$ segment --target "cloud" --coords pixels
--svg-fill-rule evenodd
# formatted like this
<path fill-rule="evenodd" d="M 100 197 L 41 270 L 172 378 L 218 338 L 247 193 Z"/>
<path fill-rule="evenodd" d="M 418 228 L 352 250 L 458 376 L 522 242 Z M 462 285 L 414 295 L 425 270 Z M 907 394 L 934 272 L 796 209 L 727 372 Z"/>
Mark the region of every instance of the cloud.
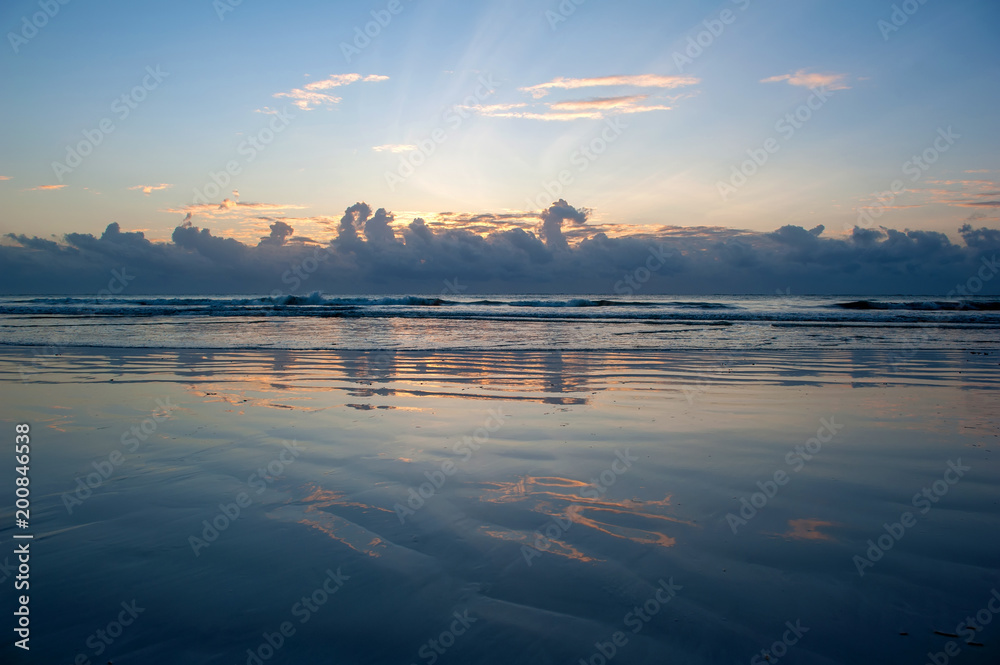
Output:
<path fill-rule="evenodd" d="M 374 146 L 372 149 L 377 152 L 383 152 L 400 153 L 414 151 L 418 149 L 417 145 L 407 144 L 384 144 L 386 145 Z"/>
<path fill-rule="evenodd" d="M 968 180 L 931 180 L 926 183 L 931 186 L 915 191 L 923 196 L 928 203 L 935 203 L 958 207 L 987 208 L 1000 206 L 1000 201 L 995 200 L 1000 196 L 1000 183 L 990 180 L 978 179 Z"/>
<path fill-rule="evenodd" d="M 501 118 L 510 118 L 549 121 L 569 121 L 581 119 L 600 119 L 604 116 L 599 112 L 593 111 L 589 112 L 587 111 L 560 113 L 554 113 L 542 111 L 495 111 L 485 110 L 480 112 L 483 116 Z"/>
<path fill-rule="evenodd" d="M 534 104 L 520 103 L 461 107 L 487 117 L 527 119 L 549 121 L 569 121 L 581 119 L 602 119 L 615 115 L 671 110 L 673 106 L 657 103 L 644 103 L 649 99 L 649 95 L 628 95 L 622 96 Z M 674 101 L 688 95 L 679 95 L 665 101 Z"/>
<path fill-rule="evenodd" d="M 568 204 L 564 199 L 560 199 L 542 213 L 542 227 L 539 234 L 550 250 L 568 250 L 568 244 L 562 232 L 562 222 L 568 220 L 579 226 L 587 224 L 587 210 L 578 210 Z"/>
<path fill-rule="evenodd" d="M 213 236 L 210 229 L 200 229 L 188 223 L 176 228 L 172 235 L 172 239 L 176 246 L 194 252 L 217 266 L 224 266 L 228 269 L 237 269 L 242 268 L 246 265 L 244 260 L 251 249 L 234 239 Z"/>
<path fill-rule="evenodd" d="M 0 176 L 0 181 L 12 180 L 11 179 L 13 178 L 9 176 Z"/>
<path fill-rule="evenodd" d="M 777 289 L 794 293 L 945 294 L 964 282 L 1000 250 L 1000 230 L 961 226 L 957 243 L 940 233 L 886 228 L 853 230 L 851 235 L 828 237 L 822 225 L 809 229 L 789 224 L 769 233 L 709 227 L 590 225 L 590 212 L 560 199 L 541 212 L 506 211 L 492 214 L 447 212 L 412 219 L 360 202 L 348 207 L 341 218 L 312 218 L 314 240 L 295 236 L 295 224 L 288 218 L 266 222 L 254 216 L 259 233 L 245 242 L 187 221 L 176 228 L 168 242 L 151 242 L 140 232 L 126 232 L 113 223 L 98 237 L 85 233 L 68 234 L 59 241 L 9 233 L 0 249 L 0 293 L 95 293 L 106 286 L 110 270 L 124 267 L 136 275 L 130 293 L 265 293 L 289 288 L 282 276 L 324 247 L 324 259 L 299 290 L 333 293 L 440 293 L 445 280 L 458 280 L 474 293 L 618 293 L 623 279 L 648 263 L 652 251 L 667 262 L 644 282 L 642 294 L 774 293 Z M 983 294 L 1000 293 L 1000 280 L 987 283 Z M 240 210 L 233 202 L 226 210 Z"/>
<path fill-rule="evenodd" d="M 633 106 L 647 99 L 649 95 L 636 95 L 632 96 L 624 96 L 575 101 L 567 101 L 550 104 L 550 108 L 557 111 L 574 111 L 598 109 L 598 110 L 627 108 Z"/>
<path fill-rule="evenodd" d="M 378 82 L 388 80 L 389 76 L 373 75 L 363 76 L 359 74 L 353 73 L 349 74 L 332 75 L 326 79 L 311 82 L 300 88 L 295 88 L 288 92 L 275 93 L 272 97 L 292 99 L 292 104 L 302 110 L 312 110 L 321 106 L 332 106 L 337 104 L 343 99 L 320 91 L 344 86 L 358 82 Z M 257 111 L 264 113 L 274 113 L 271 109 L 266 107 Z"/>
<path fill-rule="evenodd" d="M 62 189 L 66 187 L 66 185 L 45 185 L 27 189 L 26 191 L 41 191 L 58 190 Z"/>
<path fill-rule="evenodd" d="M 371 214 L 371 208 L 362 201 L 348 208 L 339 223 L 337 241 L 343 245 L 350 245 L 359 241 L 358 234 L 358 229 L 363 227 L 365 223 Z"/>
<path fill-rule="evenodd" d="M 277 221 L 270 225 L 270 232 L 269 236 L 261 238 L 258 246 L 281 246 L 285 244 L 294 231 L 293 227 L 282 221 Z"/>
<path fill-rule="evenodd" d="M 583 119 L 604 119 L 610 116 L 672 110 L 672 103 L 696 93 L 688 92 L 667 96 L 660 92 L 659 97 L 653 98 L 649 93 L 564 100 L 550 102 L 516 103 L 461 107 L 484 116 L 549 121 L 571 121 Z M 553 90 L 576 90 L 600 87 L 625 87 L 666 90 L 696 85 L 701 79 L 688 76 L 670 76 L 651 74 L 642 75 L 594 77 L 588 78 L 556 78 L 551 81 L 519 89 L 538 100 L 546 96 Z"/>
<path fill-rule="evenodd" d="M 1000 200 L 991 200 L 989 201 L 972 201 L 957 203 L 955 205 L 966 207 L 1000 207 Z"/>
<path fill-rule="evenodd" d="M 379 208 L 376 212 L 374 216 L 367 221 L 364 226 L 364 231 L 366 239 L 370 244 L 381 245 L 389 244 L 395 242 L 395 235 L 391 225 L 394 220 L 394 216 L 383 208 Z"/>
<path fill-rule="evenodd" d="M 303 205 L 259 202 L 243 202 L 226 198 L 218 203 L 191 204 L 180 207 L 160 209 L 163 213 L 184 215 L 182 224 L 188 224 L 209 221 L 227 224 L 219 231 L 228 236 L 245 243 L 257 243 L 262 232 L 267 232 L 268 226 L 278 221 L 287 223 L 291 220 L 286 215 L 290 212 L 307 208 Z M 311 223 L 311 218 L 304 218 L 305 225 L 311 231 L 317 228 Z M 238 198 L 238 192 L 234 190 L 233 196 Z"/>
<path fill-rule="evenodd" d="M 349 74 L 332 75 L 326 79 L 315 81 L 305 85 L 304 89 L 312 91 L 321 90 L 347 85 L 357 82 L 379 82 L 389 80 L 389 76 L 375 75 L 364 76 L 354 73 Z"/>
<path fill-rule="evenodd" d="M 813 88 L 826 88 L 830 90 L 842 90 L 851 88 L 845 82 L 848 74 L 826 73 L 811 73 L 804 69 L 800 69 L 793 74 L 787 74 L 769 77 L 761 80 L 762 83 L 780 82 L 785 81 L 792 85 Z"/>
<path fill-rule="evenodd" d="M 629 86 L 633 87 L 671 89 L 699 84 L 701 79 L 689 76 L 671 76 L 651 74 L 641 75 L 593 77 L 589 78 L 569 78 L 559 77 L 545 83 L 520 88 L 521 91 L 526 92 L 537 98 L 542 98 L 554 89 L 574 90 L 584 88 L 618 86 Z"/>
<path fill-rule="evenodd" d="M 140 190 L 147 196 L 151 194 L 151 192 L 155 191 L 166 190 L 174 186 L 171 184 L 159 184 L 157 185 L 142 185 L 132 186 L 127 189 L 132 190 Z"/>
<path fill-rule="evenodd" d="M 168 208 L 161 211 L 167 213 L 204 216 L 209 218 L 258 216 L 262 214 L 281 212 L 288 210 L 304 209 L 305 206 L 290 204 L 283 204 L 252 202 L 239 202 L 227 198 L 219 203 L 190 204 L 180 208 Z"/>
<path fill-rule="evenodd" d="M 997 181 L 982 179 L 927 180 L 922 186 L 905 189 L 894 195 L 890 192 L 876 193 L 862 200 L 862 205 L 857 208 L 857 212 L 868 210 L 879 216 L 882 211 L 889 211 L 913 209 L 936 205 L 957 208 L 971 208 L 977 211 L 968 217 L 965 221 L 978 221 L 997 218 L 981 212 L 985 210 L 994 211 L 1000 208 L 1000 185 Z"/>
<path fill-rule="evenodd" d="M 338 104 L 342 98 L 316 92 L 311 92 L 300 89 L 294 89 L 290 92 L 278 93 L 272 95 L 277 98 L 284 97 L 292 99 L 295 106 L 303 110 L 312 110 L 320 106 L 332 106 Z"/>

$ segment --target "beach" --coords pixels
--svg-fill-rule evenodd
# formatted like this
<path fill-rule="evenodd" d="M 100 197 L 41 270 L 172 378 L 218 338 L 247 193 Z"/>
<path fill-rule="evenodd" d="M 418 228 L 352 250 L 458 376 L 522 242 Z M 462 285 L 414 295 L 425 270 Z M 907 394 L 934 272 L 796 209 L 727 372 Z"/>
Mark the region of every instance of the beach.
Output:
<path fill-rule="evenodd" d="M 0 146 L 0 425 L 7 466 L 0 468 L 0 665 L 1000 665 L 1000 146 L 995 97 L 1000 98 L 1000 3 L 995 1 L 691 2 L 481 1 L 102 3 L 28 0 L 3 4 L 8 55 L 0 60 L 5 137 Z"/>
<path fill-rule="evenodd" d="M 12 440 L 16 422 L 31 427 L 31 662 L 76 663 L 682 663 L 925 663 L 935 654 L 964 663 L 994 663 L 1000 653 L 1000 634 L 991 622 L 1000 605 L 998 421 L 999 354 L 996 350 L 837 348 L 768 349 L 434 350 L 59 348 L 57 353 L 11 345 L 0 349 L 4 420 Z M 3 532 L 13 536 L 13 515 L 4 515 Z M 5 643 L 5 663 L 23 657 Z"/>

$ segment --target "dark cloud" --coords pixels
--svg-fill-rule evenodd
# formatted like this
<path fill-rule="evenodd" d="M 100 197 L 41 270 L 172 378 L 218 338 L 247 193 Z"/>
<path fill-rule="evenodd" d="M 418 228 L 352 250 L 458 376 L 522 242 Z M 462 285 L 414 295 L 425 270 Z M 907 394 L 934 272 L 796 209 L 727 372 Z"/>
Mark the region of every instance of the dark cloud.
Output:
<path fill-rule="evenodd" d="M 393 214 L 387 213 L 384 208 L 380 208 L 376 211 L 375 215 L 365 222 L 364 229 L 365 238 L 370 243 L 381 245 L 395 242 L 395 237 L 391 224 L 394 219 Z"/>
<path fill-rule="evenodd" d="M 364 227 L 365 223 L 371 215 L 371 209 L 366 203 L 357 203 L 347 209 L 338 226 L 338 235 L 337 239 L 338 243 L 345 245 L 350 245 L 359 241 L 358 230 Z"/>
<path fill-rule="evenodd" d="M 866 229 L 855 226 L 852 232 L 852 239 L 854 243 L 863 246 L 870 246 L 877 242 L 887 235 L 880 229 Z"/>
<path fill-rule="evenodd" d="M 966 244 L 971 247 L 983 249 L 985 251 L 996 251 L 1000 246 L 1000 231 L 986 228 L 974 229 L 970 224 L 965 224 L 959 230 Z"/>
<path fill-rule="evenodd" d="M 188 223 L 176 228 L 172 235 L 173 242 L 179 247 L 195 252 L 205 258 L 221 265 L 233 265 L 243 260 L 250 249 L 235 239 L 212 236 L 210 229 L 200 229 Z"/>
<path fill-rule="evenodd" d="M 771 237 L 780 242 L 795 247 L 809 247 L 814 246 L 818 241 L 818 233 L 811 232 L 799 226 L 787 225 L 770 234 Z"/>
<path fill-rule="evenodd" d="M 261 238 L 258 246 L 281 246 L 285 244 L 289 238 L 294 233 L 294 229 L 288 224 L 282 221 L 276 221 L 270 225 L 270 232 L 269 236 Z"/>
<path fill-rule="evenodd" d="M 8 233 L 4 236 L 14 241 L 28 249 L 51 252 L 56 254 L 73 249 L 65 247 L 54 241 L 36 237 L 31 237 L 20 234 Z"/>
<path fill-rule="evenodd" d="M 966 281 L 1000 250 L 1000 230 L 962 226 L 958 244 L 939 232 L 856 228 L 845 237 L 825 237 L 823 226 L 807 229 L 789 224 L 769 233 L 702 227 L 635 227 L 587 226 L 588 212 L 560 200 L 532 219 L 524 215 L 466 216 L 476 228 L 415 220 L 407 224 L 397 222 L 391 212 L 359 203 L 348 208 L 336 227 L 335 238 L 315 241 L 294 236 L 293 223 L 271 219 L 270 232 L 255 247 L 192 225 L 189 221 L 175 228 L 170 242 L 151 242 L 140 232 L 127 232 L 111 223 L 100 237 L 74 232 L 59 242 L 9 233 L 0 249 L 0 293 L 96 293 L 106 286 L 112 271 L 126 269 L 135 276 L 126 294 L 263 293 L 278 291 L 341 293 L 440 293 L 457 280 L 470 293 L 626 293 L 625 284 L 636 294 L 790 293 L 893 294 L 944 294 Z M 999 279 L 986 283 L 983 293 L 1000 293 Z"/>
<path fill-rule="evenodd" d="M 562 222 L 568 220 L 579 226 L 585 225 L 587 220 L 586 211 L 579 211 L 572 207 L 565 200 L 560 199 L 541 214 L 542 226 L 540 234 L 549 249 L 554 250 L 568 250 L 568 244 L 562 232 Z"/>

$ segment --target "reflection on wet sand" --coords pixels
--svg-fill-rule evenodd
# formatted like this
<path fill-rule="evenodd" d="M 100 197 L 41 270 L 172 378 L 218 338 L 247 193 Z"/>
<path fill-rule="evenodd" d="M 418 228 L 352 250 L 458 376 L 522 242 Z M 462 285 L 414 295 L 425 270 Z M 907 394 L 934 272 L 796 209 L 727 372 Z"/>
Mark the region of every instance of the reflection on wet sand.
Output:
<path fill-rule="evenodd" d="M 151 648 L 170 653 L 191 635 L 213 635 L 205 653 L 177 656 L 176 663 L 246 662 L 245 651 L 286 619 L 295 594 L 314 588 L 313 574 L 342 564 L 351 583 L 283 649 L 288 662 L 405 662 L 459 608 L 480 616 L 476 638 L 456 646 L 450 662 L 577 662 L 622 627 L 622 618 L 647 601 L 658 579 L 674 579 L 684 590 L 621 650 L 615 662 L 747 663 L 785 622 L 800 617 L 811 630 L 796 656 L 801 663 L 911 662 L 941 645 L 918 638 L 981 605 L 983 592 L 996 585 L 997 481 L 997 358 L 931 351 L 901 360 L 876 351 L 755 352 L 720 363 L 717 352 L 613 352 L 144 352 L 67 351 L 8 392 L 9 409 L 30 422 L 38 439 L 39 473 L 31 480 L 38 532 L 51 541 L 35 555 L 48 574 L 38 588 L 40 625 L 51 626 L 45 662 L 68 662 L 93 631 L 92 614 L 121 602 L 120 589 L 136 589 L 154 616 L 124 649 L 132 660 Z M 875 572 L 860 578 L 851 561 L 919 489 L 938 479 L 947 460 L 960 458 L 974 470 L 886 554 Z M 733 534 L 725 514 L 779 468 L 796 475 L 746 527 Z M 186 544 L 265 472 L 267 485 L 199 557 Z M 150 416 L 156 399 L 168 395 L 179 408 L 132 454 L 110 461 L 123 433 Z M 799 470 L 786 460 L 833 413 L 844 432 Z M 98 470 L 112 467 L 107 478 L 85 490 L 94 496 L 68 514 L 61 497 Z M 624 448 L 637 460 L 610 483 L 589 480 Z M 0 353 L 0 378 L 16 382 L 26 354 Z M 286 440 L 295 440 L 302 455 L 276 472 L 269 469 Z M 492 410 L 503 411 L 503 427 L 479 428 Z M 684 393 L 691 384 L 701 387 L 692 404 Z M 971 648 L 962 662 L 982 663 Z M 402 522 L 396 505 L 414 511 Z M 540 554 L 526 566 L 524 550 Z"/>
<path fill-rule="evenodd" d="M 297 523 L 317 530 L 357 552 L 372 557 L 382 557 L 391 544 L 381 537 L 360 524 L 335 513 L 335 509 L 355 509 L 363 516 L 371 511 L 393 514 L 389 509 L 349 500 L 341 493 L 323 489 L 317 485 L 313 484 L 302 487 L 307 495 L 289 504 L 283 505 L 268 512 L 268 517 Z"/>
<path fill-rule="evenodd" d="M 837 540 L 831 535 L 823 532 L 820 529 L 824 527 L 832 527 L 843 526 L 838 523 L 816 519 L 807 519 L 794 519 L 788 521 L 789 530 L 783 534 L 779 534 L 784 538 L 788 539 L 807 540 L 822 540 L 834 542 Z"/>
<path fill-rule="evenodd" d="M 566 527 L 552 530 L 555 535 L 542 534 L 546 543 L 552 543 L 555 547 L 549 551 L 559 555 L 583 561 L 601 560 L 586 555 L 558 537 L 573 525 L 584 526 L 594 531 L 639 544 L 670 547 L 676 544 L 676 538 L 662 531 L 679 525 L 695 527 L 694 523 L 663 514 L 670 506 L 671 498 L 668 494 L 661 500 L 642 501 L 631 499 L 612 501 L 585 495 L 588 490 L 596 495 L 597 491 L 588 483 L 567 478 L 526 476 L 515 482 L 488 482 L 483 484 L 492 488 L 485 491 L 481 500 L 493 503 L 519 503 L 524 510 L 539 513 L 553 519 L 553 524 L 567 523 Z M 519 542 L 532 546 L 538 538 L 537 533 L 527 533 L 482 526 L 483 532 L 493 537 Z M 647 528 L 628 526 L 622 522 L 646 524 Z"/>

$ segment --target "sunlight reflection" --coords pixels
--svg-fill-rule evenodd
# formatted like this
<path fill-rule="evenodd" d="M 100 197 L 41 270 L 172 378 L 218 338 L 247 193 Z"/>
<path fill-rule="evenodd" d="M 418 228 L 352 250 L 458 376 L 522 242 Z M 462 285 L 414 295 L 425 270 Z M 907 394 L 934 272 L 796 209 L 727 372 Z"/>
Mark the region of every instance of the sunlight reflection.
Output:
<path fill-rule="evenodd" d="M 634 499 L 613 501 L 583 496 L 582 491 L 591 485 L 581 481 L 559 477 L 540 477 L 526 476 L 515 482 L 488 482 L 483 484 L 493 487 L 485 492 L 481 500 L 492 503 L 524 502 L 528 504 L 528 509 L 553 518 L 563 519 L 601 533 L 640 544 L 670 547 L 676 544 L 676 538 L 661 531 L 669 526 L 683 525 L 696 528 L 694 523 L 659 513 L 657 509 L 669 509 L 671 505 L 670 494 L 659 500 L 645 502 Z M 559 540 L 563 555 L 574 559 L 576 550 L 566 543 Z M 519 540 L 508 532 L 504 532 L 503 540 Z M 502 537 L 490 529 L 484 529 L 489 536 Z M 573 494 L 562 490 L 579 490 L 582 494 Z M 645 527 L 635 526 L 637 522 Z"/>

